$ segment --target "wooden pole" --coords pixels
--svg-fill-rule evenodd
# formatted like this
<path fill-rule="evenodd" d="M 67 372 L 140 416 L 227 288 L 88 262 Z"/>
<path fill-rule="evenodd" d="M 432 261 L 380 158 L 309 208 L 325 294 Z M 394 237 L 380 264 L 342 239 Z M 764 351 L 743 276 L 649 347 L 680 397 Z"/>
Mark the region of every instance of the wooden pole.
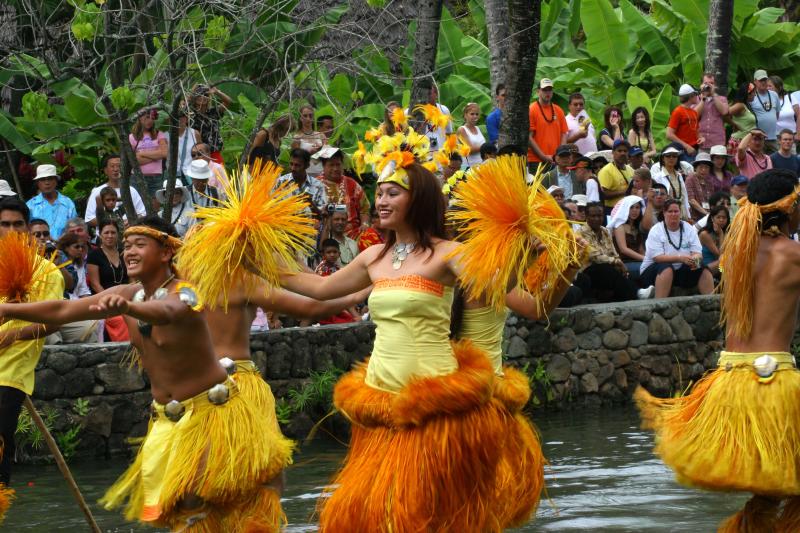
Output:
<path fill-rule="evenodd" d="M 25 396 L 24 404 L 30 413 L 32 419 L 42 434 L 57 464 L 81 510 L 84 514 L 87 522 L 94 533 L 102 533 L 85 501 L 55 441 L 38 413 L 29 396 Z"/>

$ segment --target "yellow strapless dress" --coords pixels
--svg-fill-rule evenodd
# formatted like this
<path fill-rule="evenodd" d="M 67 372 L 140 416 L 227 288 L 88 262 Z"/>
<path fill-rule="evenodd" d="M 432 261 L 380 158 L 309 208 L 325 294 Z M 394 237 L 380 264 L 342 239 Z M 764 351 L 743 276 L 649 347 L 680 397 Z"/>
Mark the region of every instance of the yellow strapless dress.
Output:
<path fill-rule="evenodd" d="M 397 279 L 377 280 L 370 298 L 370 310 L 377 329 L 372 357 L 341 378 L 334 391 L 334 404 L 351 422 L 351 441 L 344 464 L 319 502 L 320 529 L 324 532 L 361 531 L 384 533 L 407 531 L 450 532 L 490 532 L 502 530 L 496 504 L 496 473 L 510 415 L 492 400 L 495 376 L 488 357 L 469 343 L 450 343 L 449 328 L 452 288 L 418 276 L 404 276 Z"/>

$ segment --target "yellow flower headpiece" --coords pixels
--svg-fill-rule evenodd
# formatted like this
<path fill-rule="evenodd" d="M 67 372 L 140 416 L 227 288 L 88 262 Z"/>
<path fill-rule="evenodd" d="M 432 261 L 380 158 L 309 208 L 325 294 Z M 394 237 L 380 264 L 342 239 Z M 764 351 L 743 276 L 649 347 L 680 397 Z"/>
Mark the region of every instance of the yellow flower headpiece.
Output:
<path fill-rule="evenodd" d="M 446 128 L 450 120 L 450 115 L 443 113 L 437 105 L 431 104 L 417 105 L 413 110 L 415 112 L 420 111 L 427 122 L 437 128 Z"/>
<path fill-rule="evenodd" d="M 378 163 L 377 168 L 381 173 L 377 183 L 395 183 L 408 190 L 410 186 L 408 175 L 405 169 L 416 162 L 414 154 L 405 150 L 400 151 L 395 151 L 388 154 Z"/>
<path fill-rule="evenodd" d="M 408 124 L 408 117 L 402 107 L 398 106 L 393 111 L 391 115 L 391 121 L 396 129 L 401 129 Z"/>

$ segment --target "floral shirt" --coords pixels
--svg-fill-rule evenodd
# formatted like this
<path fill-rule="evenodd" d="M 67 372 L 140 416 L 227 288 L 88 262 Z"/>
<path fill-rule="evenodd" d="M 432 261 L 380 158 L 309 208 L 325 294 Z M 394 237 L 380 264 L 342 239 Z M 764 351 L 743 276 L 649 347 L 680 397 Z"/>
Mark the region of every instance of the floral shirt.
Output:
<path fill-rule="evenodd" d="M 369 214 L 370 204 L 361 186 L 353 179 L 347 176 L 343 176 L 341 181 L 337 182 L 326 180 L 323 175 L 318 178 L 324 184 L 329 203 L 338 204 L 342 204 L 346 206 L 348 223 L 345 231 L 346 235 L 352 239 L 357 239 L 361 231 L 361 225 L 369 220 Z"/>

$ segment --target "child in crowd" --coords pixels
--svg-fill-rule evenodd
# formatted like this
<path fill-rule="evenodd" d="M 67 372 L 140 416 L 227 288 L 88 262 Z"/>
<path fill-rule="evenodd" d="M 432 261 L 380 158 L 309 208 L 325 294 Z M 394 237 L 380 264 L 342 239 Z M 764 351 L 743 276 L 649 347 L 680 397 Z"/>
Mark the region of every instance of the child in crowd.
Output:
<path fill-rule="evenodd" d="M 328 238 L 323 241 L 321 246 L 322 260 L 316 269 L 316 274 L 325 277 L 331 275 L 340 269 L 339 263 L 340 251 L 340 247 L 339 242 L 332 238 Z M 360 315 L 353 306 L 319 322 L 321 325 L 330 324 L 354 322 L 360 319 Z"/>
<path fill-rule="evenodd" d="M 111 187 L 106 186 L 99 192 L 100 205 L 97 214 L 98 227 L 107 220 L 114 222 L 117 226 L 118 234 L 122 236 L 124 229 L 124 211 L 123 207 L 117 207 L 119 200 L 116 190 Z"/>

